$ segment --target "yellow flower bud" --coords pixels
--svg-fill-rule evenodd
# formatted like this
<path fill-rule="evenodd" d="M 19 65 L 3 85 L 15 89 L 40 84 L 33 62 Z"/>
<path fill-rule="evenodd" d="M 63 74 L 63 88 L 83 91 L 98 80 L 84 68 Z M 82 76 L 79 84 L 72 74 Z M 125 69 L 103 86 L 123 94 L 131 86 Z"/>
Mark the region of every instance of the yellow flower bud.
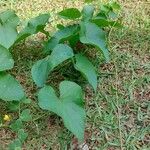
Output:
<path fill-rule="evenodd" d="M 4 115 L 4 116 L 3 120 L 6 121 L 10 121 L 11 119 L 9 115 Z"/>

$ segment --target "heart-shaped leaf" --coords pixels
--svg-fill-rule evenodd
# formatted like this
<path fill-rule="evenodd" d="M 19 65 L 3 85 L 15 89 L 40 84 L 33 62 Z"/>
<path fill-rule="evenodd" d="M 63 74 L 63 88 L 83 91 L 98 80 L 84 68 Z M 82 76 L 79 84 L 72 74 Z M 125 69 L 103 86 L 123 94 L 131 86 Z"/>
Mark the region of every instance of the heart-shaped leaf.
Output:
<path fill-rule="evenodd" d="M 96 91 L 97 85 L 97 77 L 94 67 L 90 61 L 84 56 L 80 55 L 82 54 L 79 54 L 75 55 L 76 62 L 75 67 L 77 70 L 81 72 L 92 86 L 95 91 Z"/>
<path fill-rule="evenodd" d="M 23 124 L 21 120 L 19 119 L 18 119 L 10 125 L 10 127 L 13 131 L 17 131 L 18 132 L 22 127 L 23 129 Z"/>
<path fill-rule="evenodd" d="M 53 88 L 49 86 L 46 86 L 42 89 L 40 91 L 38 95 L 39 105 L 42 109 L 48 110 L 53 112 L 60 116 L 63 120 L 64 124 L 72 133 L 76 135 L 76 136 L 79 140 L 83 140 L 84 138 L 85 119 L 86 118 L 85 111 L 83 107 L 83 95 L 82 90 L 80 86 L 73 82 L 68 81 L 65 81 L 61 82 L 59 87 L 60 91 L 60 97 L 58 98 Z"/>
<path fill-rule="evenodd" d="M 81 42 L 86 44 L 90 44 L 95 46 L 99 48 L 101 50 L 102 50 L 104 56 L 107 62 L 109 61 L 109 52 L 107 48 L 107 44 L 106 39 L 105 32 L 96 25 L 96 24 L 88 22 L 81 22 L 80 27 L 81 25 L 80 40 Z M 92 32 L 89 32 L 90 31 Z"/>
<path fill-rule="evenodd" d="M 35 64 L 32 68 L 32 77 L 34 81 L 37 85 L 39 87 L 45 86 L 44 85 L 49 73 L 57 66 L 66 60 L 73 57 L 74 56 L 73 51 L 70 47 L 65 44 L 58 44 L 53 50 L 50 56 L 48 56 L 44 59 L 40 60 L 37 62 Z"/>
<path fill-rule="evenodd" d="M 10 75 L 9 74 L 1 73 L 0 74 L 0 99 L 7 101 L 11 101 L 15 100 L 16 101 L 20 101 L 25 95 L 22 87 L 17 80 Z"/>
<path fill-rule="evenodd" d="M 23 143 L 27 138 L 28 137 L 28 133 L 25 132 L 24 129 L 20 129 L 18 132 L 18 136 L 19 140 Z"/>
<path fill-rule="evenodd" d="M 19 22 L 19 19 L 14 12 L 15 11 L 13 11 L 7 10 L 9 11 L 5 11 L 1 13 L 0 14 L 0 36 L 1 34 L 0 39 L 0 45 L 1 45 L 6 48 L 9 49 L 14 43 L 17 37 L 18 33 L 17 34 L 17 30 L 16 28 Z"/>
<path fill-rule="evenodd" d="M 0 71 L 3 71 L 8 70 L 12 68 L 13 68 L 14 64 L 14 60 L 13 60 L 11 55 L 9 51 L 10 50 L 8 50 L 2 46 L 0 44 Z"/>
<path fill-rule="evenodd" d="M 68 19 L 73 20 L 81 17 L 81 15 L 80 11 L 76 8 L 69 8 L 67 9 L 66 9 L 58 13 L 58 15 L 65 19 Z"/>
<path fill-rule="evenodd" d="M 35 34 L 39 32 L 45 32 L 44 29 L 46 25 L 47 21 L 48 22 L 50 15 L 48 14 L 42 14 L 38 16 L 34 18 L 33 18 L 30 20 L 29 21 L 23 30 L 19 32 L 19 34 L 17 38 L 17 41 L 15 42 L 18 42 L 24 39 L 33 34 Z"/>
<path fill-rule="evenodd" d="M 26 109 L 22 111 L 20 115 L 20 119 L 23 121 L 27 122 L 32 120 L 32 115 L 31 117 L 30 110 L 28 109 Z"/>
<path fill-rule="evenodd" d="M 22 148 L 22 144 L 20 140 L 20 139 L 16 139 L 11 143 L 9 145 L 9 150 L 21 150 L 22 149 L 21 146 Z"/>

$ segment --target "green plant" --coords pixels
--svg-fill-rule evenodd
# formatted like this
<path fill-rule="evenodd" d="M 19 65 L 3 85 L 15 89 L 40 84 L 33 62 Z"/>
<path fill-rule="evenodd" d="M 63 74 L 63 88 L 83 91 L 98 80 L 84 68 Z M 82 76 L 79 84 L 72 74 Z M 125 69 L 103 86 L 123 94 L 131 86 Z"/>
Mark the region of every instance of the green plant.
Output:
<path fill-rule="evenodd" d="M 43 30 L 44 28 L 47 21 L 48 23 L 49 16 L 48 14 L 44 14 L 30 20 L 24 28 L 19 32 L 17 31 L 17 27 L 19 24 L 19 19 L 15 13 L 14 11 L 8 10 L 1 13 L 0 14 L 0 35 L 3 35 L 1 36 L 0 37 L 0 99 L 4 100 L 5 101 L 11 101 L 16 100 L 14 101 L 19 101 L 24 98 L 25 98 L 25 94 L 23 89 L 19 82 L 12 76 L 10 74 L 6 73 L 6 71 L 12 69 L 14 65 L 14 61 L 10 52 L 11 52 L 11 46 L 12 48 L 14 44 L 23 40 L 29 36 L 38 32 L 42 32 L 47 33 Z"/>
<path fill-rule="evenodd" d="M 85 119 L 85 115 L 83 101 L 82 91 L 80 87 L 76 83 L 68 81 L 64 81 L 60 83 L 60 98 L 57 97 L 52 87 L 46 85 L 46 82 L 49 75 L 54 69 L 56 67 L 62 63 L 68 61 L 73 65 L 75 69 L 81 73 L 88 81 L 96 93 L 97 87 L 97 77 L 96 72 L 94 67 L 85 54 L 84 50 L 77 47 L 78 43 L 85 45 L 90 45 L 96 47 L 98 51 L 102 52 L 102 53 L 107 63 L 109 60 L 109 54 L 107 40 L 107 34 L 103 27 L 121 27 L 121 25 L 114 16 L 116 15 L 115 10 L 121 7 L 116 3 L 110 3 L 112 4 L 102 6 L 99 13 L 95 14 L 94 13 L 95 8 L 91 5 L 86 5 L 81 12 L 77 8 L 72 8 L 66 9 L 58 13 L 59 17 L 64 19 L 75 20 L 74 24 L 69 25 L 65 26 L 61 25 L 57 25 L 58 31 L 46 41 L 44 47 L 44 52 L 48 55 L 44 59 L 37 61 L 34 65 L 32 69 L 32 75 L 33 79 L 37 86 L 42 88 L 39 92 L 38 96 L 39 102 L 39 106 L 43 109 L 51 111 L 55 113 L 60 116 L 63 120 L 65 125 L 71 132 L 75 134 L 78 139 L 82 141 L 84 139 Z"/>
<path fill-rule="evenodd" d="M 25 110 L 21 110 L 23 111 L 19 113 L 19 118 L 11 123 L 10 125 L 10 129 L 15 132 L 17 133 L 17 138 L 9 144 L 9 149 L 12 150 L 17 149 L 21 149 L 22 146 L 24 142 L 27 138 L 28 137 L 28 133 L 24 130 L 24 124 L 27 122 L 32 121 L 32 117 L 30 113 L 30 109 L 23 109 Z"/>
<path fill-rule="evenodd" d="M 14 45 L 18 43 L 22 40 L 25 40 L 29 36 L 41 32 L 47 36 L 48 40 L 44 42 L 44 52 L 47 56 L 41 60 L 37 61 L 32 68 L 32 77 L 37 86 L 41 88 L 38 94 L 39 106 L 43 109 L 54 112 L 63 119 L 64 124 L 81 142 L 84 138 L 84 133 L 86 116 L 84 108 L 84 95 L 82 90 L 80 86 L 74 82 L 68 81 L 62 81 L 59 86 L 60 94 L 59 98 L 51 86 L 46 85 L 46 82 L 49 75 L 57 66 L 65 62 L 73 65 L 75 69 L 83 75 L 88 81 L 92 87 L 95 93 L 97 92 L 97 76 L 95 68 L 86 55 L 85 56 L 86 51 L 83 49 L 78 47 L 78 44 L 89 47 L 87 46 L 95 47 L 102 54 L 106 61 L 109 62 L 109 53 L 107 39 L 108 35 L 105 29 L 108 29 L 112 27 L 121 27 L 121 25 L 118 21 L 116 11 L 120 9 L 120 6 L 116 3 L 110 3 L 110 4 L 101 6 L 99 12 L 95 14 L 95 8 L 91 5 L 86 5 L 81 12 L 77 8 L 72 8 L 66 9 L 58 13 L 59 17 L 66 19 L 72 20 L 75 22 L 70 25 L 64 26 L 61 24 L 57 24 L 58 30 L 51 37 L 48 32 L 44 30 L 45 26 L 49 19 L 49 14 L 42 14 L 37 17 L 30 20 L 27 24 L 22 30 L 18 32 L 18 25 L 21 29 L 19 22 L 19 19 L 14 12 L 9 10 L 4 12 L 0 13 L 0 34 L 5 36 L 0 36 L 0 99 L 7 101 L 20 101 L 15 104 L 13 102 L 9 104 L 13 104 L 10 108 L 13 106 L 14 109 L 19 108 L 16 106 L 20 106 L 21 102 L 27 99 L 23 89 L 19 82 L 13 77 L 5 71 L 12 69 L 14 65 L 14 61 L 11 54 L 11 50 Z M 11 124 L 10 128 L 14 131 L 17 132 L 18 138 L 10 145 L 10 149 L 20 148 L 27 137 L 27 133 L 23 130 L 23 122 L 31 121 L 30 110 L 28 109 L 22 110 L 21 114 L 19 109 L 19 118 Z"/>
<path fill-rule="evenodd" d="M 17 37 L 17 31 L 16 29 L 19 22 L 19 19 L 13 11 L 6 11 L 0 14 L 0 35 L 4 35 L 2 36 L 0 36 L 0 53 L 1 51 L 0 60 L 0 98 L 7 101 L 18 100 L 22 99 L 24 97 L 24 93 L 23 89 L 19 83 L 9 74 L 5 73 L 5 71 L 13 68 L 14 64 L 14 60 L 13 60 L 9 50 L 8 49 L 12 46 L 15 41 Z"/>
<path fill-rule="evenodd" d="M 19 32 L 18 32 L 17 28 L 19 24 L 19 19 L 15 13 L 14 11 L 9 10 L 4 12 L 0 13 L 0 36 L 1 34 L 0 38 L 0 99 L 4 100 L 5 102 L 9 101 L 9 103 L 8 107 L 10 111 L 15 111 L 19 110 L 19 118 L 11 123 L 10 126 L 11 130 L 17 133 L 17 139 L 16 139 L 9 145 L 9 149 L 12 150 L 21 149 L 22 145 L 26 139 L 28 135 L 29 134 L 24 131 L 23 126 L 24 122 L 32 121 L 31 120 L 32 118 L 30 114 L 30 110 L 28 109 L 22 110 L 22 112 L 20 112 L 20 107 L 21 103 L 26 103 L 24 104 L 30 103 L 30 100 L 26 98 L 23 87 L 21 85 L 13 76 L 5 72 L 8 70 L 12 69 L 14 66 L 14 61 L 11 54 L 11 49 L 15 43 L 17 43 L 31 35 L 40 32 L 44 32 L 46 35 L 49 34 L 44 31 L 45 24 L 48 22 L 49 16 L 49 14 L 44 14 L 40 15 L 37 17 L 30 20 L 29 21 L 25 27 Z M 9 120 L 9 116 L 7 114 L 5 120 Z"/>

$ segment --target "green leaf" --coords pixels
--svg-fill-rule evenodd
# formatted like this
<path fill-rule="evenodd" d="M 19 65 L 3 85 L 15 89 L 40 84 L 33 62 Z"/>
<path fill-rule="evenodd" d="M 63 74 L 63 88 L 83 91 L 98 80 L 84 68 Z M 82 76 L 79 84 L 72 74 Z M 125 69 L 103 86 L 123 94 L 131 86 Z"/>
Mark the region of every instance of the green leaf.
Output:
<path fill-rule="evenodd" d="M 58 44 L 53 50 L 49 58 L 49 62 L 51 66 L 51 70 L 55 67 L 57 66 L 66 60 L 73 57 L 74 56 L 72 48 L 65 44 Z"/>
<path fill-rule="evenodd" d="M 61 24 L 57 24 L 57 28 L 61 30 L 62 29 L 65 27 Z"/>
<path fill-rule="evenodd" d="M 90 21 L 88 20 L 92 19 L 94 12 L 94 6 L 92 5 L 88 5 L 84 6 L 84 7 L 82 11 L 83 19 L 85 21 Z"/>
<path fill-rule="evenodd" d="M 47 21 L 48 22 L 50 15 L 48 14 L 42 14 L 38 16 L 34 18 L 33 18 L 30 20 L 29 21 L 26 27 L 21 31 L 20 32 L 17 38 L 17 42 L 18 42 L 26 38 L 31 35 L 35 34 L 39 32 L 45 32 L 44 29 L 46 25 Z"/>
<path fill-rule="evenodd" d="M 15 139 L 9 146 L 9 150 L 21 150 L 22 144 L 20 140 L 19 139 Z"/>
<path fill-rule="evenodd" d="M 18 24 L 20 21 L 18 17 L 13 10 L 7 10 L 1 13 L 0 14 L 0 19 L 3 25 L 4 24 L 8 24 L 13 27 L 16 28 Z"/>
<path fill-rule="evenodd" d="M 15 78 L 8 74 L 2 73 L 0 73 L 0 99 L 4 100 L 5 101 L 11 101 L 16 100 L 14 101 L 19 101 L 25 96 L 24 91 L 22 87 L 19 83 Z"/>
<path fill-rule="evenodd" d="M 54 37 L 50 38 L 47 42 L 44 43 L 44 52 L 47 53 L 51 52 L 59 42 L 59 40 Z"/>
<path fill-rule="evenodd" d="M 121 6 L 116 2 L 112 2 L 111 5 L 112 9 L 115 10 L 120 10 L 121 8 Z"/>
<path fill-rule="evenodd" d="M 58 30 L 50 40 L 49 39 L 47 43 L 45 43 L 45 52 L 49 52 L 53 50 L 51 49 L 54 49 L 57 44 L 63 42 L 67 40 L 70 40 L 78 31 L 79 33 L 79 26 L 77 25 L 72 25 L 65 27 L 62 29 Z"/>
<path fill-rule="evenodd" d="M 90 61 L 84 56 L 80 55 L 82 54 L 77 54 L 76 56 L 75 54 L 76 61 L 75 68 L 83 74 L 91 85 L 92 85 L 93 88 L 96 92 L 97 84 L 97 77 L 94 67 Z"/>
<path fill-rule="evenodd" d="M 74 36 L 73 36 L 69 39 L 69 43 L 72 48 L 75 48 L 80 40 L 79 39 L 79 34 L 77 33 L 78 34 L 74 34 Z"/>
<path fill-rule="evenodd" d="M 2 25 L 0 25 L 0 35 L 3 35 L 1 36 L 0 37 L 0 45 L 1 45 L 6 48 L 9 49 L 14 43 L 17 37 L 17 30 L 14 28 L 13 28 L 10 26 L 6 24 Z"/>
<path fill-rule="evenodd" d="M 61 82 L 59 87 L 60 91 L 60 97 L 58 98 L 53 88 L 49 86 L 46 86 L 42 89 L 40 91 L 38 95 L 39 102 L 39 106 L 43 109 L 51 111 L 55 113 L 60 116 L 63 120 L 64 124 L 72 133 L 76 135 L 76 136 L 79 140 L 83 140 L 84 138 L 85 119 L 86 118 L 85 111 L 83 107 L 83 95 L 82 90 L 80 86 L 73 82 L 68 81 L 64 81 L 62 82 Z"/>
<path fill-rule="evenodd" d="M 92 19 L 91 22 L 96 24 L 97 26 L 102 27 L 106 27 L 110 26 L 109 20 L 108 22 L 106 19 L 100 18 L 94 18 L 96 19 Z"/>
<path fill-rule="evenodd" d="M 58 15 L 65 19 L 68 19 L 73 20 L 81 17 L 81 14 L 79 10 L 75 8 L 69 8 L 67 9 L 66 9 L 58 13 Z"/>
<path fill-rule="evenodd" d="M 32 117 L 30 113 L 30 109 L 27 109 L 23 110 L 20 116 L 20 119 L 25 122 L 31 121 L 32 119 Z"/>
<path fill-rule="evenodd" d="M 8 49 L 7 51 L 7 49 L 0 45 L 0 71 L 3 71 L 8 70 L 13 68 L 14 64 L 14 60 L 13 60 L 11 55 L 9 51 Z"/>
<path fill-rule="evenodd" d="M 22 127 L 23 129 L 23 124 L 21 120 L 19 119 L 18 119 L 10 125 L 10 127 L 13 131 L 17 132 L 16 131 L 18 132 Z"/>
<path fill-rule="evenodd" d="M 69 39 L 71 37 L 76 33 L 79 31 L 79 25 L 71 25 L 66 27 L 65 27 L 62 29 L 57 31 L 54 36 L 57 40 L 58 39 L 59 42 L 64 42 L 64 41 Z"/>
<path fill-rule="evenodd" d="M 86 22 L 81 22 L 80 27 L 81 25 L 80 37 L 80 41 L 85 44 L 88 44 L 93 45 L 97 47 L 101 50 L 102 50 L 104 56 L 107 62 L 109 61 L 109 52 L 107 48 L 107 45 L 105 32 L 96 25 L 94 23 Z M 91 31 L 93 32 L 88 32 Z"/>
<path fill-rule="evenodd" d="M 117 19 L 118 18 L 118 14 L 112 11 L 111 10 L 108 14 L 109 18 L 112 19 Z"/>
<path fill-rule="evenodd" d="M 28 137 L 28 133 L 25 132 L 24 129 L 20 129 L 18 132 L 18 136 L 19 140 L 23 143 L 27 138 Z"/>
<path fill-rule="evenodd" d="M 103 5 L 101 5 L 100 12 L 99 14 L 104 14 L 107 16 L 107 19 L 117 19 L 118 15 L 116 12 L 119 10 L 120 10 L 120 5 L 119 4 L 115 2 L 113 2 Z M 99 16 L 101 15 L 97 15 Z"/>
<path fill-rule="evenodd" d="M 85 0 L 86 3 L 90 3 L 96 0 Z"/>
<path fill-rule="evenodd" d="M 109 2 L 108 4 L 101 5 L 100 7 L 100 11 L 105 13 L 107 16 L 109 12 L 112 11 L 112 7 L 111 9 Z"/>
<path fill-rule="evenodd" d="M 96 19 L 103 19 L 107 20 L 108 18 L 106 13 L 102 11 L 101 11 L 97 14 Z"/>
<path fill-rule="evenodd" d="M 9 110 L 14 112 L 19 110 L 20 106 L 20 103 L 17 101 L 11 101 L 13 102 L 9 102 L 7 105 L 7 106 Z"/>
<path fill-rule="evenodd" d="M 115 21 L 109 21 L 105 19 L 101 18 L 94 18 L 96 19 L 92 19 L 91 22 L 96 24 L 97 26 L 102 27 L 107 27 L 112 26 L 113 27 L 122 28 L 123 27 L 119 22 Z"/>
<path fill-rule="evenodd" d="M 21 102 L 25 104 L 29 104 L 33 101 L 29 98 L 25 98 L 24 100 L 23 98 Z"/>
<path fill-rule="evenodd" d="M 74 56 L 73 51 L 70 47 L 65 44 L 58 44 L 53 50 L 50 56 L 46 57 L 46 58 L 39 61 L 35 63 L 35 64 L 32 68 L 32 77 L 34 81 L 37 85 L 39 87 L 45 86 L 44 85 L 49 73 L 57 66 L 66 60 L 73 57 Z"/>
<path fill-rule="evenodd" d="M 17 37 L 18 33 L 17 34 L 17 30 L 16 28 L 19 22 L 19 18 L 17 16 L 14 12 L 15 11 L 8 10 L 6 11 L 5 11 L 1 13 L 0 14 L 0 36 L 1 34 L 0 39 L 0 45 L 1 45 L 6 48 L 9 49 L 14 43 Z"/>
<path fill-rule="evenodd" d="M 31 71 L 32 77 L 34 81 L 38 87 L 42 87 L 45 83 L 47 78 L 48 78 L 48 75 L 50 71 L 51 65 L 50 67 L 49 60 L 48 62 L 50 56 L 49 56 L 45 58 L 36 62 L 33 66 Z"/>

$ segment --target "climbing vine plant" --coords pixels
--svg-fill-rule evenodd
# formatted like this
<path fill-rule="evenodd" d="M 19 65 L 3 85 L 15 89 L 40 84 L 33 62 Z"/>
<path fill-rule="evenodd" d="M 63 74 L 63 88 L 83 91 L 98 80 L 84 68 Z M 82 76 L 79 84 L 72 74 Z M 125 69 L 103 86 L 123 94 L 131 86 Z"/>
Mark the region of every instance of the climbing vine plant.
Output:
<path fill-rule="evenodd" d="M 73 23 L 66 26 L 62 24 L 57 24 L 58 30 L 51 36 L 45 29 L 46 24 L 49 23 L 50 14 L 42 14 L 28 21 L 27 25 L 19 32 L 17 28 L 20 23 L 19 19 L 15 12 L 10 10 L 0 13 L 0 99 L 6 101 L 18 101 L 27 104 L 31 102 L 26 96 L 22 86 L 20 84 L 11 74 L 7 73 L 14 65 L 14 61 L 11 52 L 12 47 L 16 44 L 27 38 L 29 36 L 41 32 L 47 36 L 47 40 L 44 43 L 44 49 L 43 53 L 45 53 L 46 57 L 36 62 L 33 66 L 31 72 L 33 80 L 39 89 L 38 94 L 38 101 L 39 107 L 45 110 L 53 112 L 62 118 L 65 126 L 69 130 L 81 141 L 84 139 L 84 134 L 86 115 L 85 109 L 84 94 L 82 88 L 77 83 L 66 80 L 62 81 L 59 85 L 59 98 L 52 86 L 47 84 L 47 80 L 55 68 L 65 62 L 69 61 L 72 65 L 89 83 L 96 94 L 97 90 L 97 76 L 95 68 L 88 58 L 85 54 L 83 49 L 77 46 L 79 43 L 83 45 L 95 47 L 95 48 L 105 59 L 107 63 L 110 59 L 109 54 L 107 39 L 108 35 L 105 29 L 109 29 L 113 27 L 121 28 L 122 26 L 118 20 L 118 16 L 117 11 L 120 10 L 120 6 L 115 2 L 104 5 L 101 6 L 99 10 L 95 10 L 94 6 L 90 5 L 85 5 L 82 11 L 81 11 L 76 8 L 71 8 L 65 9 L 58 13 L 57 15 L 65 20 L 73 20 Z M 10 149 L 14 149 L 21 146 L 27 137 L 27 133 L 23 129 L 23 122 L 32 121 L 30 110 L 26 109 L 19 113 L 19 118 L 10 125 L 10 128 L 18 133 L 18 138 L 14 142 L 10 144 Z"/>

